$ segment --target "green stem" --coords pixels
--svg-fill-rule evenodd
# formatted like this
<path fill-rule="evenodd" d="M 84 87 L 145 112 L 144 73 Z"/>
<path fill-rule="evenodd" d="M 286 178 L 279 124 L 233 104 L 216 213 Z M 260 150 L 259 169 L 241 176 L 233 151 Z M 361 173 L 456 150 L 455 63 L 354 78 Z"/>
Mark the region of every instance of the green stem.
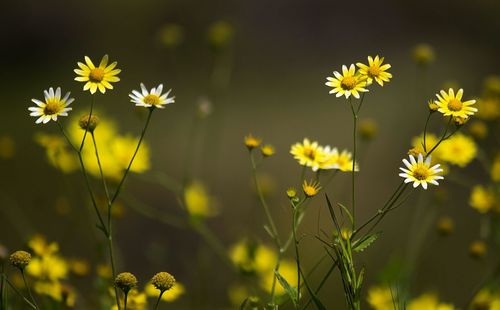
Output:
<path fill-rule="evenodd" d="M 85 142 L 88 131 L 88 127 L 90 126 L 86 126 L 83 138 L 82 139 L 80 146 L 78 151 L 81 153 L 83 149 Z M 95 101 L 95 96 L 92 96 L 91 106 L 90 108 L 90 112 L 88 118 L 89 123 L 93 112 L 93 108 Z"/>
<path fill-rule="evenodd" d="M 10 281 L 4 273 L 2 276 L 6 283 L 11 287 L 14 292 L 22 298 L 24 302 L 25 302 L 32 308 L 36 310 L 38 309 L 37 306 L 30 301 L 25 297 L 19 291 Z"/>
<path fill-rule="evenodd" d="M 95 152 L 96 159 L 98 164 L 99 171 L 103 187 L 106 197 L 109 206 L 110 197 L 109 192 L 105 178 L 103 171 L 102 165 L 101 163 L 96 140 L 94 133 L 94 131 L 91 131 L 91 135 Z M 109 213 L 108 216 L 109 218 Z"/>
<path fill-rule="evenodd" d="M 5 265 L 3 261 L 1 265 L 0 275 L 1 279 L 0 280 L 0 310 L 6 310 L 5 290 L 5 280 L 4 276 L 5 272 Z"/>
<path fill-rule="evenodd" d="M 155 305 L 154 310 L 157 310 L 159 304 L 163 294 L 164 294 L 165 291 L 161 291 L 159 295 Z"/>
<path fill-rule="evenodd" d="M 425 124 L 424 128 L 423 139 L 423 149 L 425 153 L 427 152 L 426 137 L 428 125 L 430 118 L 432 114 L 432 111 L 429 111 Z"/>
<path fill-rule="evenodd" d="M 39 308 L 35 300 L 33 295 L 32 294 L 30 287 L 27 282 L 25 274 L 24 269 L 21 269 L 21 272 L 24 284 L 27 290 L 29 297 L 30 298 L 32 303 L 35 307 L 35 309 L 39 309 Z"/>
<path fill-rule="evenodd" d="M 301 272 L 299 245 L 299 241 L 297 238 L 297 214 L 298 208 L 294 207 L 293 211 L 292 228 L 293 240 L 294 238 L 295 251 L 297 270 L 297 280 L 298 298 L 297 302 L 298 306 L 299 309 L 300 307 L 300 302 Z"/>
<path fill-rule="evenodd" d="M 354 232 L 356 225 L 356 214 L 355 209 L 356 211 L 355 202 L 355 168 L 356 162 L 357 140 L 357 125 L 358 113 L 362 103 L 362 100 L 356 112 L 353 104 L 352 99 L 349 100 L 350 104 L 353 118 L 353 152 L 352 175 L 352 215 L 353 219 L 352 224 L 352 229 Z"/>
<path fill-rule="evenodd" d="M 128 294 L 128 292 L 126 292 L 124 298 L 124 310 L 128 309 L 127 308 Z"/>

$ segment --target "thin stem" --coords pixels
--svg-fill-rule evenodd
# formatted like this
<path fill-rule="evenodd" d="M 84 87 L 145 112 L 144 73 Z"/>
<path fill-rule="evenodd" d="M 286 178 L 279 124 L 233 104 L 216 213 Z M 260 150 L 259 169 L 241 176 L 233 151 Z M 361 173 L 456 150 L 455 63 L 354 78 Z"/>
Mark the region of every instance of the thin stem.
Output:
<path fill-rule="evenodd" d="M 297 288 L 300 289 L 301 275 L 300 260 L 299 245 L 299 241 L 296 234 L 297 232 L 297 207 L 294 207 L 293 211 L 292 228 L 293 240 L 294 238 L 295 251 L 297 270 Z M 298 300 L 297 302 L 300 306 L 300 290 L 298 294 Z"/>
<path fill-rule="evenodd" d="M 32 294 L 30 287 L 27 282 L 25 274 L 24 269 L 21 269 L 21 272 L 24 284 L 27 290 L 29 297 L 30 298 L 32 303 L 35 307 L 35 309 L 39 309 L 39 308 Z"/>
<path fill-rule="evenodd" d="M 358 116 L 357 111 L 358 113 L 362 103 L 362 101 L 360 104 L 356 112 L 351 98 L 350 100 L 349 100 L 353 117 L 353 152 L 352 175 L 352 214 L 353 218 L 352 225 L 352 230 L 355 230 L 356 225 L 355 198 L 355 169 L 356 162 L 357 140 L 357 122 Z"/>
<path fill-rule="evenodd" d="M 36 310 L 37 309 L 38 309 L 36 305 L 34 304 L 21 294 L 21 293 L 10 281 L 4 273 L 2 276 L 5 280 L 7 284 L 11 287 L 14 292 L 22 298 L 24 302 L 25 302 L 32 308 Z"/>
<path fill-rule="evenodd" d="M 124 310 L 128 309 L 127 308 L 128 294 L 128 292 L 125 292 L 124 303 Z"/>
<path fill-rule="evenodd" d="M 91 131 L 91 135 L 94 147 L 96 159 L 97 161 L 101 179 L 104 191 L 105 191 L 106 198 L 109 205 L 110 199 L 110 197 L 109 192 L 105 178 L 102 167 L 99 154 L 96 140 L 95 136 L 94 131 Z M 109 218 L 109 213 L 108 216 Z"/>
<path fill-rule="evenodd" d="M 6 310 L 5 290 L 5 281 L 4 277 L 5 271 L 5 265 L 3 261 L 1 265 L 0 275 L 1 279 L 0 280 L 0 309 L 2 310 Z"/>
<path fill-rule="evenodd" d="M 428 125 L 431 115 L 432 115 L 432 111 L 429 111 L 425 124 L 424 128 L 423 139 L 423 146 L 424 152 L 427 152 L 427 148 L 426 139 Z"/>
<path fill-rule="evenodd" d="M 90 126 L 86 126 L 84 135 L 81 142 L 79 149 L 79 152 L 82 152 L 86 138 L 88 131 L 88 127 Z M 89 123 L 93 112 L 93 108 L 95 101 L 95 96 L 92 96 L 91 106 L 90 108 L 90 112 L 88 118 Z"/>
<path fill-rule="evenodd" d="M 446 127 L 440 139 L 432 149 L 426 154 L 425 158 L 426 158 L 431 155 L 432 152 L 445 140 L 452 136 L 457 130 L 456 130 L 451 134 L 447 137 L 446 136 L 447 133 L 452 120 L 452 116 L 450 116 Z"/>
<path fill-rule="evenodd" d="M 161 291 L 159 295 L 155 305 L 154 310 L 157 310 L 158 306 L 163 294 L 164 294 L 165 291 Z"/>
<path fill-rule="evenodd" d="M 142 131 L 141 135 L 136 148 L 132 157 L 119 184 L 110 202 L 112 205 L 117 198 L 128 174 L 142 142 L 151 119 L 152 115 L 153 112 L 155 108 L 154 109 L 153 107 L 149 109 L 149 113 L 144 127 Z"/>

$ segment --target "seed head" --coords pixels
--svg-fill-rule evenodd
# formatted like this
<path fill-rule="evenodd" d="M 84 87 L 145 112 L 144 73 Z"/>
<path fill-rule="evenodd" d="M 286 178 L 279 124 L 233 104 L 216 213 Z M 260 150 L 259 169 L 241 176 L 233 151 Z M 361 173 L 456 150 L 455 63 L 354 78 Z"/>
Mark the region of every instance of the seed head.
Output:
<path fill-rule="evenodd" d="M 99 119 L 96 115 L 85 115 L 80 118 L 79 123 L 80 128 L 84 130 L 89 130 L 87 131 L 93 132 L 99 123 L 100 120 Z"/>
<path fill-rule="evenodd" d="M 12 254 L 11 254 L 9 259 L 11 264 L 15 267 L 21 270 L 25 270 L 24 269 L 30 262 L 31 258 L 31 254 L 25 251 L 17 251 Z"/>
<path fill-rule="evenodd" d="M 170 289 L 174 286 L 176 280 L 175 279 L 172 275 L 167 272 L 159 272 L 152 277 L 151 282 L 155 287 L 156 288 L 162 292 L 166 291 Z"/>
<path fill-rule="evenodd" d="M 120 288 L 123 292 L 127 294 L 129 291 L 137 285 L 137 278 L 131 273 L 128 272 L 124 272 L 117 275 L 114 282 L 115 282 L 116 287 Z"/>

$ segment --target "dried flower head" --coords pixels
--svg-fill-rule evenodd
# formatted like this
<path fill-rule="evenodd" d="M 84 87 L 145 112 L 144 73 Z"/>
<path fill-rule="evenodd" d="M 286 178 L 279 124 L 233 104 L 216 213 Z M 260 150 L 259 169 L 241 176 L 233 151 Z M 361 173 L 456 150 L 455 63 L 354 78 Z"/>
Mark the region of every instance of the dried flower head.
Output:
<path fill-rule="evenodd" d="M 162 292 L 166 291 L 172 288 L 174 285 L 176 281 L 175 279 L 170 273 L 166 272 L 159 272 L 152 277 L 151 282 L 154 286 L 154 287 Z"/>
<path fill-rule="evenodd" d="M 137 285 L 137 279 L 132 273 L 126 272 L 124 272 L 117 275 L 114 282 L 116 287 L 120 288 L 124 293 L 127 293 L 133 288 Z"/>
<path fill-rule="evenodd" d="M 81 129 L 91 131 L 89 132 L 93 132 L 99 123 L 100 119 L 95 115 L 84 115 L 79 119 L 79 123 L 78 123 Z"/>
<path fill-rule="evenodd" d="M 23 269 L 30 263 L 31 259 L 31 254 L 25 251 L 17 251 L 12 254 L 11 254 L 9 259 L 11 264 L 15 267 L 21 270 L 25 270 Z"/>

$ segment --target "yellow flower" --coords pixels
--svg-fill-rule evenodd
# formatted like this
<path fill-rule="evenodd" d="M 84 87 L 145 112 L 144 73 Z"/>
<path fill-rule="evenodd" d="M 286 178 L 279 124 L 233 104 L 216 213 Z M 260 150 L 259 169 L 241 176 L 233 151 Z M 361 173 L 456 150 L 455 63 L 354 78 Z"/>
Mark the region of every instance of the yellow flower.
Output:
<path fill-rule="evenodd" d="M 247 240 L 241 240 L 232 246 L 229 251 L 229 256 L 232 262 L 245 273 L 265 273 L 273 269 L 277 259 L 275 252 L 269 247 L 265 245 L 250 242 Z"/>
<path fill-rule="evenodd" d="M 488 128 L 486 124 L 482 121 L 473 121 L 475 122 L 471 122 L 468 126 L 468 130 L 469 132 L 474 138 L 479 139 L 483 139 L 487 137 L 488 133 Z"/>
<path fill-rule="evenodd" d="M 475 295 L 471 304 L 471 309 L 477 309 L 500 310 L 500 293 L 498 290 L 496 291 L 487 288 L 483 288 Z"/>
<path fill-rule="evenodd" d="M 484 90 L 485 95 L 490 96 L 500 96 L 500 76 L 496 75 L 497 76 L 494 75 L 490 76 L 485 79 L 483 84 Z"/>
<path fill-rule="evenodd" d="M 202 217 L 213 216 L 217 214 L 215 203 L 215 199 L 211 196 L 204 184 L 198 181 L 192 181 L 186 188 L 184 194 L 184 198 L 187 210 L 191 215 L 196 216 Z"/>
<path fill-rule="evenodd" d="M 398 175 L 405 178 L 404 183 L 409 183 L 413 182 L 413 187 L 415 188 L 420 185 L 425 189 L 427 189 L 427 184 L 430 183 L 436 185 L 440 184 L 436 181 L 445 177 L 437 174 L 443 171 L 438 163 L 431 167 L 431 156 L 427 157 L 425 162 L 421 153 L 418 156 L 418 162 L 413 155 L 409 155 L 410 162 L 409 160 L 403 158 L 403 162 L 406 168 L 399 167 L 404 172 Z"/>
<path fill-rule="evenodd" d="M 329 93 L 331 94 L 336 93 L 336 97 L 341 97 L 343 94 L 347 99 L 352 95 L 359 100 L 360 97 L 359 92 L 367 92 L 369 91 L 363 87 L 367 86 L 366 80 L 366 76 L 360 75 L 357 73 L 354 64 L 351 64 L 349 68 L 343 64 L 342 69 L 342 74 L 337 71 L 333 71 L 334 77 L 327 77 L 327 81 L 325 85 L 333 88 Z"/>
<path fill-rule="evenodd" d="M 344 172 L 353 170 L 353 165 L 352 154 L 346 150 L 343 150 L 340 154 L 337 148 L 330 148 L 330 146 L 325 146 L 324 151 L 327 155 L 326 159 L 320 164 L 320 169 L 338 169 Z M 354 166 L 355 171 L 360 171 L 357 162 Z"/>
<path fill-rule="evenodd" d="M 208 31 L 208 38 L 209 42 L 213 47 L 217 48 L 221 48 L 226 46 L 232 41 L 234 34 L 234 29 L 232 25 L 228 22 L 224 21 L 218 21 L 211 25 Z"/>
<path fill-rule="evenodd" d="M 289 284 L 292 288 L 296 288 L 298 283 L 297 274 L 297 266 L 295 261 L 287 259 L 281 261 L 279 268 L 279 273 Z M 261 286 L 265 291 L 271 293 L 273 284 L 275 277 L 274 270 L 270 270 L 270 271 L 262 275 L 261 282 Z M 276 280 L 275 289 L 275 295 L 281 295 L 285 294 L 285 290 L 279 281 Z"/>
<path fill-rule="evenodd" d="M 429 151 L 438 143 L 439 139 L 432 133 L 428 133 L 427 132 L 425 141 L 426 145 L 426 151 L 424 151 L 423 142 L 423 134 L 412 139 L 412 147 L 414 148 L 414 152 L 417 154 L 413 156 L 418 156 L 418 154 L 421 154 L 426 155 L 428 151 Z M 441 156 L 442 144 L 441 144 L 432 152 L 432 156 L 436 162 L 441 160 Z"/>
<path fill-rule="evenodd" d="M 377 135 L 378 129 L 377 123 L 372 119 L 364 119 L 360 121 L 359 126 L 359 132 L 361 137 L 366 140 L 370 140 L 374 138 Z"/>
<path fill-rule="evenodd" d="M 163 108 L 167 105 L 175 102 L 175 97 L 168 97 L 171 91 L 171 88 L 164 94 L 162 94 L 163 88 L 163 84 L 157 85 L 159 86 L 152 88 L 149 92 L 143 83 L 140 84 L 141 92 L 134 90 L 132 92 L 129 96 L 132 102 L 136 104 L 136 106 L 146 107 Z"/>
<path fill-rule="evenodd" d="M 35 292 L 41 295 L 45 295 L 50 297 L 55 300 L 62 303 L 68 307 L 74 307 L 76 298 L 75 290 L 69 286 L 61 284 L 60 282 L 53 282 L 39 281 L 34 284 L 34 288 Z"/>
<path fill-rule="evenodd" d="M 108 65 L 108 55 L 104 55 L 98 67 L 95 66 L 89 57 L 85 56 L 85 60 L 86 64 L 78 62 L 79 69 L 74 69 L 74 72 L 78 75 L 74 80 L 81 82 L 85 82 L 83 89 L 84 91 L 89 90 L 93 95 L 98 89 L 103 95 L 107 89 L 113 89 L 111 83 L 121 81 L 117 76 L 121 71 L 120 69 L 114 69 L 118 62 L 114 62 Z"/>
<path fill-rule="evenodd" d="M 268 144 L 261 147 L 261 152 L 264 157 L 268 157 L 274 155 L 275 153 L 275 148 L 271 145 Z"/>
<path fill-rule="evenodd" d="M 105 264 L 98 264 L 96 267 L 96 274 L 100 277 L 106 279 L 110 279 L 112 276 L 112 271 L 109 265 Z"/>
<path fill-rule="evenodd" d="M 396 297 L 393 295 L 397 292 L 391 292 L 391 289 L 387 286 L 376 286 L 374 287 L 370 287 L 368 291 L 368 295 L 367 300 L 370 306 L 375 310 L 394 310 L 393 298 L 395 301 Z"/>
<path fill-rule="evenodd" d="M 431 293 L 424 293 L 418 297 L 409 301 L 406 309 L 409 310 L 424 310 L 422 309 L 429 310 L 454 310 L 455 308 L 452 304 L 444 303 L 440 302 L 438 298 L 435 294 Z"/>
<path fill-rule="evenodd" d="M 58 252 L 59 250 L 59 245 L 55 242 L 48 243 L 44 236 L 38 235 L 34 235 L 28 242 L 28 246 L 32 249 L 34 254 L 41 256 L 50 255 Z"/>
<path fill-rule="evenodd" d="M 0 158 L 7 159 L 11 158 L 14 156 L 15 152 L 15 145 L 14 141 L 11 136 L 5 135 L 1 135 L 0 138 Z"/>
<path fill-rule="evenodd" d="M 452 218 L 445 216 L 443 217 L 441 217 L 438 221 L 436 227 L 438 231 L 441 235 L 448 235 L 453 232 L 454 228 L 454 222 Z"/>
<path fill-rule="evenodd" d="M 140 292 L 136 289 L 132 289 L 128 292 L 127 309 L 132 310 L 146 310 L 147 308 L 147 296 L 144 292 Z M 117 305 L 112 305 L 114 306 L 110 309 L 112 310 L 116 310 L 118 309 Z M 114 291 L 113 289 L 112 293 L 113 295 Z"/>
<path fill-rule="evenodd" d="M 318 194 L 321 189 L 319 182 L 311 181 L 309 184 L 305 179 L 302 186 L 303 190 L 303 191 L 306 197 L 313 197 Z"/>
<path fill-rule="evenodd" d="M 442 113 L 445 116 L 449 116 L 467 118 L 479 110 L 471 105 L 475 104 L 476 100 L 470 100 L 462 102 L 463 93 L 463 89 L 459 89 L 455 96 L 454 89 L 450 88 L 447 94 L 444 90 L 440 90 L 440 94 L 436 94 L 437 98 L 439 99 L 434 102 L 439 106 L 438 111 Z"/>
<path fill-rule="evenodd" d="M 291 187 L 287 189 L 286 192 L 287 197 L 291 199 L 291 198 L 295 198 L 297 194 L 297 192 L 295 188 Z"/>
<path fill-rule="evenodd" d="M 474 186 L 470 195 L 469 203 L 471 207 L 475 209 L 481 213 L 486 213 L 494 207 L 496 203 L 495 193 L 492 188 L 486 188 L 480 185 Z"/>
<path fill-rule="evenodd" d="M 473 139 L 467 136 L 460 133 L 457 133 L 449 139 L 442 142 L 439 147 L 440 151 L 440 159 L 441 159 L 449 163 L 463 167 L 470 163 L 477 155 L 477 147 Z"/>
<path fill-rule="evenodd" d="M 389 82 L 389 79 L 392 78 L 392 74 L 385 71 L 392 67 L 388 64 L 382 65 L 383 61 L 384 61 L 384 57 L 379 58 L 378 54 L 375 58 L 368 56 L 368 65 L 361 63 L 356 64 L 359 68 L 359 74 L 366 76 L 367 85 L 372 84 L 374 79 L 380 86 L 383 86 L 384 82 Z"/>
<path fill-rule="evenodd" d="M 311 167 L 313 171 L 317 171 L 325 160 L 327 159 L 327 155 L 324 151 L 322 147 L 315 141 L 311 142 L 308 138 L 304 138 L 303 142 L 292 145 L 290 152 L 299 163 L 300 165 L 304 166 Z"/>
<path fill-rule="evenodd" d="M 491 172 L 491 179 L 495 182 L 499 182 L 500 180 L 500 155 L 497 155 L 494 160 L 492 165 Z"/>
<path fill-rule="evenodd" d="M 32 276 L 39 279 L 44 280 L 55 281 L 63 279 L 67 277 L 68 271 L 68 267 L 67 263 L 63 258 L 56 254 L 49 254 L 47 255 L 34 257 L 26 268 L 27 273 Z"/>
<path fill-rule="evenodd" d="M 429 64 L 434 60 L 435 56 L 434 50 L 431 45 L 425 44 L 419 44 L 413 49 L 412 54 L 414 61 L 419 65 L 425 65 Z"/>
<path fill-rule="evenodd" d="M 263 141 L 259 138 L 254 137 L 252 134 L 250 134 L 244 137 L 244 143 L 249 150 L 251 150 L 258 147 L 261 143 Z"/>
<path fill-rule="evenodd" d="M 128 134 L 127 135 L 115 137 L 115 139 L 111 141 L 110 148 L 111 152 L 114 156 L 118 166 L 123 170 L 127 168 L 134 153 L 139 140 L 139 138 Z M 137 173 L 142 173 L 150 169 L 149 152 L 149 146 L 143 142 L 134 160 L 130 170 Z"/>
<path fill-rule="evenodd" d="M 167 302 L 172 302 L 176 300 L 185 293 L 185 289 L 184 285 L 178 282 L 176 282 L 174 286 L 163 294 L 161 300 Z M 144 289 L 144 293 L 148 296 L 150 297 L 154 297 L 158 298 L 159 294 L 159 292 L 150 281 L 149 283 L 147 283 Z"/>
<path fill-rule="evenodd" d="M 482 98 L 477 102 L 478 110 L 479 110 L 477 116 L 478 117 L 485 120 L 490 121 L 498 120 L 500 117 L 500 98 L 490 97 L 485 97 L 487 98 Z"/>
<path fill-rule="evenodd" d="M 170 48 L 174 48 L 180 45 L 182 42 L 184 38 L 183 28 L 179 25 L 175 24 L 166 24 L 160 29 L 159 34 L 159 39 L 160 41 L 165 47 Z"/>
<path fill-rule="evenodd" d="M 472 242 L 469 247 L 469 253 L 472 258 L 479 259 L 484 257 L 487 253 L 487 246 L 485 242 L 481 240 L 477 240 L 473 242 Z"/>
<path fill-rule="evenodd" d="M 231 303 L 235 306 L 241 306 L 241 305 L 244 301 L 244 300 L 250 296 L 250 293 L 248 289 L 244 285 L 238 284 L 232 284 L 228 289 L 228 296 Z"/>
<path fill-rule="evenodd" d="M 74 100 L 74 98 L 69 98 L 71 92 L 67 92 L 65 96 L 61 99 L 61 89 L 59 86 L 55 91 L 51 86 L 48 90 L 44 90 L 44 95 L 45 101 L 41 101 L 37 99 L 32 99 L 32 102 L 36 104 L 36 107 L 29 107 L 28 110 L 31 111 L 30 116 L 38 117 L 35 123 L 38 124 L 43 122 L 45 124 L 49 122 L 50 120 L 57 121 L 59 116 L 66 116 L 69 114 L 67 112 L 72 110 L 72 108 L 68 107 Z"/>
<path fill-rule="evenodd" d="M 69 145 L 63 137 L 59 135 L 48 134 L 42 133 L 37 133 L 34 138 L 36 142 L 40 145 L 45 148 L 46 154 L 48 160 L 51 165 L 65 173 L 70 173 L 77 170 L 79 167 L 78 160 Z"/>
<path fill-rule="evenodd" d="M 68 261 L 70 270 L 75 274 L 79 276 L 84 276 L 88 274 L 90 270 L 90 267 L 88 262 L 82 259 L 72 259 Z"/>

